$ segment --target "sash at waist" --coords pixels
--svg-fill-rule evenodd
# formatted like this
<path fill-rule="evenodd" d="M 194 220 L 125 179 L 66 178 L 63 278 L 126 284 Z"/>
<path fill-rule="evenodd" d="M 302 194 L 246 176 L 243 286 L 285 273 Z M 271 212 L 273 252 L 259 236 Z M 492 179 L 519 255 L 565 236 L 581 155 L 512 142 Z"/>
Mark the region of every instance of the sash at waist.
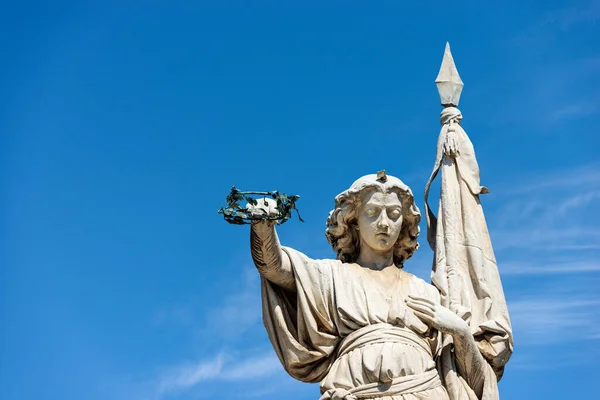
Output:
<path fill-rule="evenodd" d="M 397 378 L 386 384 L 377 382 L 354 388 L 348 390 L 346 389 L 337 388 L 328 390 L 321 396 L 320 400 L 350 400 L 371 399 L 390 396 L 403 395 L 425 391 L 441 386 L 441 382 L 436 369 L 435 369 L 416 375 L 405 376 Z"/>
<path fill-rule="evenodd" d="M 402 328 L 385 323 L 379 323 L 372 325 L 368 325 L 353 332 L 343 339 L 337 351 L 337 359 L 355 349 L 374 344 L 394 342 L 406 344 L 421 349 L 427 353 L 429 357 L 433 357 L 431 349 L 423 339 L 410 329 Z"/>
<path fill-rule="evenodd" d="M 436 368 L 432 365 L 432 368 L 420 373 L 396 377 L 387 382 L 373 382 L 350 388 L 330 388 L 324 392 L 320 400 L 350 400 L 375 399 L 380 397 L 402 395 L 433 389 L 442 385 Z M 402 343 L 423 352 L 425 357 L 432 359 L 432 351 L 423 338 L 409 329 L 395 326 L 385 323 L 380 323 L 360 328 L 344 338 L 338 348 L 336 356 L 336 363 L 342 362 L 342 357 L 354 350 L 376 344 L 391 343 Z M 336 371 L 334 367 L 330 372 Z"/>

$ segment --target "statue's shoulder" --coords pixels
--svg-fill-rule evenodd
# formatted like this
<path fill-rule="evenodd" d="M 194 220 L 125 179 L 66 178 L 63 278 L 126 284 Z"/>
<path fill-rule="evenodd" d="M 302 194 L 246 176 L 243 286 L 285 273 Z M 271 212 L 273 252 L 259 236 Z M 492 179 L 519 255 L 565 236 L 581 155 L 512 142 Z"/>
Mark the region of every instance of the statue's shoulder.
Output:
<path fill-rule="evenodd" d="M 352 264 L 344 263 L 337 259 L 333 259 L 326 258 L 322 259 L 318 259 L 314 260 L 316 262 L 320 265 L 326 268 L 331 268 L 329 269 L 336 270 L 345 269 Z"/>
<path fill-rule="evenodd" d="M 439 292 L 437 288 L 432 284 L 427 282 L 413 274 L 402 269 L 402 273 L 408 278 L 406 278 L 410 283 L 410 284 L 420 295 L 424 295 L 429 298 L 439 298 Z"/>
<path fill-rule="evenodd" d="M 314 259 L 299 251 L 295 249 L 288 247 L 282 246 L 282 248 L 288 255 L 293 264 L 297 265 L 302 264 L 318 268 L 318 269 L 322 269 L 339 268 L 346 265 L 340 261 L 336 259 Z"/>

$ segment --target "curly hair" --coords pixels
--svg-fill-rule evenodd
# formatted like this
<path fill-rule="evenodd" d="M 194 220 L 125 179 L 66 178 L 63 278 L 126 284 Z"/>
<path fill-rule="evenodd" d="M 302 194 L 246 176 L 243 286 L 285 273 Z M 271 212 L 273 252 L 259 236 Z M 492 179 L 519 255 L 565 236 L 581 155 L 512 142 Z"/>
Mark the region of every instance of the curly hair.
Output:
<path fill-rule="evenodd" d="M 347 190 L 335 197 L 335 208 L 330 213 L 327 219 L 326 237 L 337 255 L 337 259 L 347 263 L 357 262 L 360 250 L 360 238 L 357 226 L 358 215 L 361 208 L 364 196 L 367 192 L 371 192 L 396 193 L 402 204 L 403 220 L 399 236 L 394 245 L 393 260 L 398 267 L 403 267 L 403 263 L 417 250 L 419 246 L 417 239 L 420 230 L 419 225 L 421 214 L 414 202 L 414 198 L 410 188 L 397 178 L 387 175 L 387 181 L 383 182 L 377 179 L 377 175 L 368 175 L 359 179 Z"/>

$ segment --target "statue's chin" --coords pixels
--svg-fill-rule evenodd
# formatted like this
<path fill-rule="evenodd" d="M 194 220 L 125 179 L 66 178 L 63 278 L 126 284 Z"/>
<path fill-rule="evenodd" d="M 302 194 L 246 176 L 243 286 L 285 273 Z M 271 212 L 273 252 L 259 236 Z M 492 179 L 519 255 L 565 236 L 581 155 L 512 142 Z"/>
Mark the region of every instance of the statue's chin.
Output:
<path fill-rule="evenodd" d="M 373 243 L 369 245 L 372 251 L 379 253 L 384 253 L 392 250 L 393 246 L 393 242 L 392 242 L 390 237 L 383 237 L 379 238 L 379 236 Z"/>

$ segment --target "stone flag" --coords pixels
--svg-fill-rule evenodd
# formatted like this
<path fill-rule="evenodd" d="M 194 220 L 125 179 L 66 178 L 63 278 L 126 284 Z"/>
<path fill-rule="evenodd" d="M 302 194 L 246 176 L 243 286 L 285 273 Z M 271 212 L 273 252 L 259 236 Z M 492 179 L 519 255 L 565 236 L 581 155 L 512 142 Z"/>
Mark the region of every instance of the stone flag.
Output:
<path fill-rule="evenodd" d="M 438 141 L 435 165 L 425 190 L 425 210 L 427 221 L 427 238 L 434 252 L 432 283 L 440 291 L 442 303 L 467 321 L 481 353 L 491 366 L 481 377 L 484 381 L 483 400 L 498 398 L 497 381 L 501 378 L 505 365 L 513 350 L 512 330 L 503 290 L 479 195 L 489 191 L 480 184 L 479 169 L 471 141 L 460 125 L 462 114 L 456 107 L 446 106 L 441 115 L 442 128 Z M 460 375 L 452 355 L 452 337 L 445 334 L 439 363 L 440 373 L 451 399 L 476 398 Z M 428 205 L 428 197 L 431 184 L 441 170 L 441 188 L 438 219 Z"/>

